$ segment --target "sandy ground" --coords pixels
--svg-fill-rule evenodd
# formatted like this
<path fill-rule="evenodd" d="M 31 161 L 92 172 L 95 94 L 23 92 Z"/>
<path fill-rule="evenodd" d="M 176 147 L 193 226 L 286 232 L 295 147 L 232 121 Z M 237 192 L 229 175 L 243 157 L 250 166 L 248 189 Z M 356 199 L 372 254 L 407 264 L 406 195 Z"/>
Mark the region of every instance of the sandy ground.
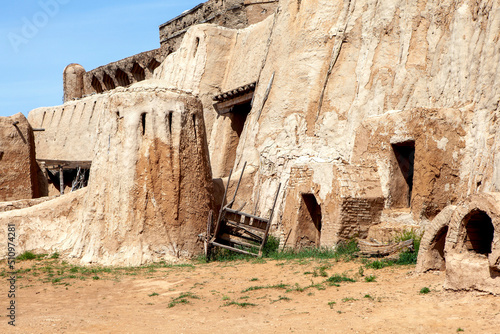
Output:
<path fill-rule="evenodd" d="M 69 265 L 62 266 L 60 260 L 26 261 L 16 264 L 17 268 L 33 268 L 28 272 L 20 274 L 16 295 L 16 327 L 9 326 L 6 314 L 8 284 L 3 284 L 0 326 L 0 333 L 262 333 L 457 333 L 500 333 L 500 297 L 477 292 L 455 292 L 442 289 L 444 273 L 413 274 L 414 266 L 395 266 L 376 270 L 364 268 L 360 261 L 347 262 L 331 260 L 244 261 L 177 266 L 166 268 L 116 269 L 95 273 L 71 273 Z M 340 282 L 337 287 L 324 281 L 335 274 L 353 279 L 357 282 Z M 425 286 L 431 291 L 426 294 L 419 293 Z M 375 281 L 367 282 L 365 277 L 375 276 Z"/>

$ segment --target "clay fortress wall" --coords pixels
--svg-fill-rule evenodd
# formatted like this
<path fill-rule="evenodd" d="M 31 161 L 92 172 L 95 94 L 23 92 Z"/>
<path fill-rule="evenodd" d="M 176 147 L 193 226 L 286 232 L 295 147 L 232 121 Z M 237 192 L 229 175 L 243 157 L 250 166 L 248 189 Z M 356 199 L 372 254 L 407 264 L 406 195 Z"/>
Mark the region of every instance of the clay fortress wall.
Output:
<path fill-rule="evenodd" d="M 183 193 L 175 186 L 170 192 L 196 197 L 206 203 L 195 218 L 203 220 L 210 208 L 215 209 L 223 202 L 220 189 L 226 182 L 231 169 L 237 173 L 248 163 L 235 206 L 265 216 L 281 183 L 272 231 L 285 247 L 332 246 L 351 237 L 388 241 L 396 231 L 412 228 L 427 232 L 425 249 L 429 250 L 431 267 L 449 254 L 451 273 L 472 268 L 475 256 L 486 258 L 480 284 L 486 290 L 495 291 L 500 241 L 495 218 L 496 194 L 500 189 L 498 114 L 500 110 L 500 52 L 500 10 L 498 2 L 492 1 L 363 1 L 292 0 L 268 1 L 209 1 L 160 26 L 160 48 L 88 71 L 74 63 L 64 70 L 65 103 L 58 107 L 33 109 L 27 117 L 32 127 L 46 129 L 34 134 L 37 160 L 91 161 L 89 187 L 41 204 L 63 208 L 75 200 L 82 211 L 72 218 L 80 227 L 120 229 L 118 221 L 125 218 L 134 227 L 134 213 L 145 227 L 149 218 L 160 223 L 161 210 L 140 197 L 121 195 L 151 181 L 159 189 L 168 186 L 157 179 L 160 171 L 178 171 L 182 160 L 173 157 L 189 154 L 182 142 L 192 142 L 202 169 L 182 170 L 193 177 Z M 196 243 L 180 242 L 193 237 L 178 218 L 170 218 L 176 222 L 167 247 L 155 239 L 150 248 L 145 238 L 128 253 L 127 237 L 111 248 L 111 240 L 94 240 L 87 232 L 67 242 L 67 231 L 44 237 L 44 244 L 26 237 L 25 248 L 53 248 L 81 259 L 110 263 L 125 262 L 118 254 L 124 254 L 135 263 L 196 252 Z M 120 205 L 89 218 L 88 206 L 99 212 L 98 204 L 91 199 L 97 191 L 107 193 L 105 200 L 141 204 L 133 214 Z M 116 176 L 112 189 L 91 184 L 104 179 L 103 172 L 122 173 L 111 156 L 129 161 L 123 167 L 128 186 L 113 195 L 114 189 L 121 187 Z M 28 229 L 31 220 L 45 221 L 30 208 L 7 213 Z M 194 118 L 179 118 L 179 122 L 170 122 L 170 114 L 192 113 Z M 197 182 L 209 188 L 207 179 L 212 179 L 210 195 L 194 186 Z M 148 145 L 141 144 L 148 128 L 153 134 Z M 179 212 L 190 211 L 188 202 L 179 205 Z M 133 159 L 120 156 L 119 151 L 128 149 Z M 122 133 L 133 128 L 133 140 Z M 67 216 L 52 224 L 68 224 Z M 457 255 L 466 249 L 471 258 Z M 443 226 L 454 232 L 443 236 Z M 174 180 L 180 180 L 180 174 L 171 172 Z M 168 95 L 168 103 L 157 98 Z M 202 226 L 190 229 L 198 234 Z M 450 286 L 459 284 L 450 277 Z M 152 160 L 150 153 L 157 155 L 159 160 Z M 160 160 L 166 163 L 156 169 Z"/>

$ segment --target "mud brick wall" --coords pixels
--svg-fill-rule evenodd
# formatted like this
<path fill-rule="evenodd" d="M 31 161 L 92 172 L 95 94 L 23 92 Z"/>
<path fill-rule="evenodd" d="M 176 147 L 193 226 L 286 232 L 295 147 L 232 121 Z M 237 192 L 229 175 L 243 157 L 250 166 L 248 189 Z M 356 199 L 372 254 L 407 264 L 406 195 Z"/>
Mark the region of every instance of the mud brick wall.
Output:
<path fill-rule="evenodd" d="M 368 232 L 368 228 L 373 224 L 378 214 L 379 217 L 384 205 L 384 199 L 380 197 L 381 198 L 346 198 L 341 200 L 340 216 L 341 224 L 341 228 L 338 235 L 343 238 L 349 238 L 356 237 L 365 238 Z"/>

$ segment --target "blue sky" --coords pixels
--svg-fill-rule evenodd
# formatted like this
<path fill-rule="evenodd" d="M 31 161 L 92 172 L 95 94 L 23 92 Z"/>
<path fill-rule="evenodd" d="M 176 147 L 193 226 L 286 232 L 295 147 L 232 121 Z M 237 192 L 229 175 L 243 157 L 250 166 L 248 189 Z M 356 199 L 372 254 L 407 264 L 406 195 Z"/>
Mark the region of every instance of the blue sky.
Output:
<path fill-rule="evenodd" d="M 110 1 L 84 0 L 25 0 L 21 1 L 4 1 L 0 17 L 0 116 L 9 116 L 22 111 L 26 116 L 29 111 L 37 107 L 58 105 L 62 103 L 63 90 L 62 85 L 62 73 L 67 64 L 79 62 L 87 71 L 102 65 L 128 57 L 141 52 L 159 48 L 158 26 L 163 23 L 202 2 L 202 0 L 184 0 L 180 1 L 166 0 L 147 0 L 143 1 L 131 0 Z"/>

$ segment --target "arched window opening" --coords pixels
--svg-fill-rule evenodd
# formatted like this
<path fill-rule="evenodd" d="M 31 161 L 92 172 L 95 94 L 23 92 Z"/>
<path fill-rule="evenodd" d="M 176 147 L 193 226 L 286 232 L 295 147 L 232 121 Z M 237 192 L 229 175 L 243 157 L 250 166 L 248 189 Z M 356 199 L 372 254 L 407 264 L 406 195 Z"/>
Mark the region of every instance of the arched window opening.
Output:
<path fill-rule="evenodd" d="M 117 81 L 119 86 L 125 86 L 123 87 L 130 85 L 130 81 L 127 74 L 122 70 L 121 69 L 117 69 L 115 73 L 115 77 Z"/>
<path fill-rule="evenodd" d="M 137 63 L 134 63 L 133 67 L 131 72 L 134 78 L 137 82 L 145 80 L 145 72 L 143 68 Z"/>
<path fill-rule="evenodd" d="M 95 75 L 94 75 L 92 79 L 91 85 L 96 92 L 97 93 L 102 93 L 104 91 L 102 87 L 102 85 Z"/>
<path fill-rule="evenodd" d="M 154 73 L 154 70 L 162 64 L 159 62 L 154 58 L 149 62 L 148 66 L 148 70 L 152 73 Z"/>
<path fill-rule="evenodd" d="M 112 78 L 106 73 L 103 76 L 103 82 L 106 88 L 106 90 L 111 90 L 115 88 L 115 84 Z"/>

